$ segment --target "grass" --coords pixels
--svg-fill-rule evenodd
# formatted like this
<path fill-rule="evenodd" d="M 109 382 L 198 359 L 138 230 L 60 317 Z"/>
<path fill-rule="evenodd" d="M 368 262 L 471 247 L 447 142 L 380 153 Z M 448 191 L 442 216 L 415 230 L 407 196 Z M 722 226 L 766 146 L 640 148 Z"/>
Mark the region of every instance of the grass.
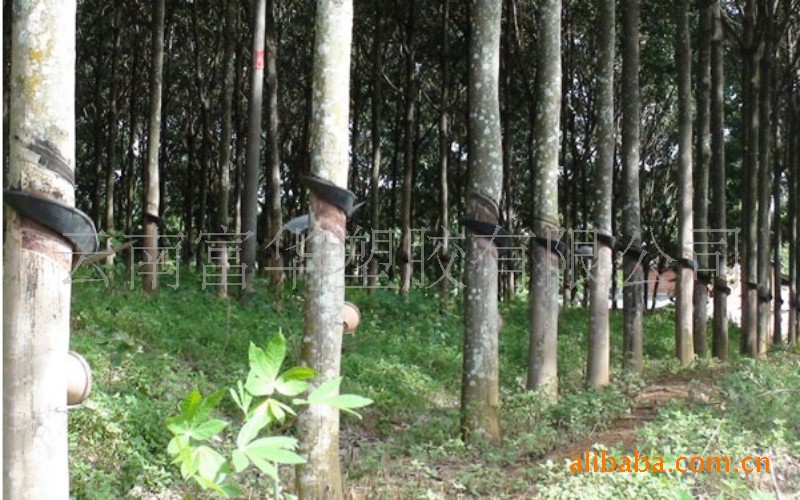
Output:
<path fill-rule="evenodd" d="M 389 291 L 348 290 L 347 297 L 361 308 L 363 321 L 355 335 L 345 337 L 343 349 L 344 391 L 370 397 L 376 403 L 364 411 L 364 420 L 343 418 L 342 444 L 344 469 L 352 496 L 368 498 L 431 498 L 458 496 L 513 498 L 554 493 L 564 484 L 570 498 L 600 487 L 612 492 L 666 492 L 685 478 L 657 479 L 568 476 L 564 467 L 542 465 L 544 458 L 577 437 L 602 431 L 628 409 L 646 381 L 620 374 L 621 358 L 613 356 L 614 383 L 601 390 L 586 390 L 583 382 L 588 330 L 585 309 L 566 308 L 561 312 L 559 335 L 559 367 L 561 398 L 555 406 L 524 390 L 530 312 L 524 300 L 500 305 L 505 322 L 500 341 L 503 445 L 495 448 L 468 447 L 458 439 L 462 330 L 459 304 L 441 313 L 437 295 L 420 290 L 403 299 Z M 202 290 L 199 276 L 183 271 L 179 289 L 163 288 L 151 297 L 122 285 L 105 288 L 101 282 L 74 284 L 72 348 L 85 355 L 96 377 L 92 396 L 83 407 L 70 412 L 72 496 L 76 498 L 179 498 L 197 493 L 184 484 L 166 456 L 167 432 L 163 422 L 193 388 L 205 393 L 232 385 L 246 373 L 248 343 L 262 344 L 280 328 L 287 339 L 290 363 L 297 358 L 302 329 L 303 295 L 286 290 L 280 307 L 275 308 L 263 282 L 247 304 L 216 298 L 213 289 Z M 769 442 L 775 452 L 791 456 L 792 433 L 800 432 L 800 412 L 797 407 L 797 359 L 790 354 L 777 355 L 774 362 L 740 360 L 733 352 L 720 392 L 727 402 L 726 415 L 705 416 L 710 410 L 701 406 L 672 408 L 642 432 L 642 441 L 655 450 L 703 448 L 708 438 L 697 428 L 712 428 L 725 418 L 724 429 L 757 428 L 734 443 L 741 451 Z M 647 379 L 665 372 L 685 372 L 672 360 L 674 311 L 662 310 L 645 316 Z M 725 479 L 735 486 L 714 482 L 685 484 L 687 490 L 740 494 L 765 486 Z M 612 312 L 612 352 L 617 353 L 621 344 L 621 313 Z M 242 487 L 256 497 L 263 496 L 263 481 L 257 476 L 244 477 Z M 234 414 L 233 402 L 226 400 L 220 411 Z M 729 345 L 738 345 L 734 329 Z M 698 362 L 701 371 L 711 367 Z M 677 436 L 685 441 L 667 442 Z"/>

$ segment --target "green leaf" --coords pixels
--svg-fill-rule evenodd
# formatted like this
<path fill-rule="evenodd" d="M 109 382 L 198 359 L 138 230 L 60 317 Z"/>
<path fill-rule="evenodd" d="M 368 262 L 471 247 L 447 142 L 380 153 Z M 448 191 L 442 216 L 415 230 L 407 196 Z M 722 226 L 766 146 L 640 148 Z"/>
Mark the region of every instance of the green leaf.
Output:
<path fill-rule="evenodd" d="M 302 381 L 311 379 L 317 376 L 317 372 L 309 367 L 293 367 L 281 374 L 280 379 L 286 381 L 292 381 L 297 380 Z"/>
<path fill-rule="evenodd" d="M 225 393 L 224 389 L 220 389 L 203 399 L 198 408 L 194 418 L 197 420 L 203 420 L 208 417 L 224 396 Z"/>
<path fill-rule="evenodd" d="M 298 464 L 305 463 L 304 459 L 293 451 L 297 444 L 297 440 L 293 438 L 280 436 L 274 436 L 256 440 L 249 444 L 244 451 L 249 458 L 253 459 L 253 457 L 272 462 L 288 464 Z"/>
<path fill-rule="evenodd" d="M 252 456 L 248 453 L 247 455 L 251 462 L 263 473 L 271 478 L 276 482 L 279 480 L 277 472 L 275 466 L 264 460 L 260 458 Z"/>
<path fill-rule="evenodd" d="M 365 398 L 361 396 L 349 394 L 344 394 L 327 398 L 322 404 L 326 404 L 345 412 L 353 415 L 359 418 L 362 417 L 357 413 L 351 409 L 367 406 L 373 403 L 372 399 Z"/>
<path fill-rule="evenodd" d="M 308 396 L 308 404 L 325 404 L 326 399 L 337 394 L 343 377 L 337 377 L 323 383 Z"/>
<path fill-rule="evenodd" d="M 267 396 L 273 394 L 275 384 L 280 368 L 283 363 L 286 352 L 286 347 L 285 340 L 282 333 L 278 332 L 270 340 L 263 350 L 251 343 L 249 351 L 250 368 L 245 385 L 245 387 L 249 393 L 255 396 Z"/>
<path fill-rule="evenodd" d="M 172 434 L 176 435 L 181 435 L 185 433 L 190 430 L 190 426 L 186 421 L 183 416 L 174 416 L 166 419 L 166 424 L 167 428 Z"/>
<path fill-rule="evenodd" d="M 188 446 L 189 442 L 188 437 L 179 435 L 172 438 L 169 443 L 167 449 L 168 454 L 173 455 L 179 455 L 181 451 Z"/>
<path fill-rule="evenodd" d="M 206 440 L 214 436 L 223 430 L 228 424 L 228 422 L 218 419 L 214 419 L 203 423 L 191 431 L 190 436 L 195 439 L 200 440 Z"/>
<path fill-rule="evenodd" d="M 251 404 L 253 399 L 252 395 L 249 392 L 245 391 L 244 386 L 241 380 L 237 382 L 237 389 L 236 391 L 232 388 L 229 389 L 231 397 L 244 414 L 247 415 Z"/>
<path fill-rule="evenodd" d="M 218 452 L 207 446 L 199 446 L 193 454 L 197 461 L 197 471 L 201 477 L 213 482 L 221 468 L 226 462 L 225 458 Z"/>
<path fill-rule="evenodd" d="M 237 448 L 243 448 L 254 439 L 257 435 L 271 420 L 271 416 L 269 415 L 267 405 L 263 403 L 256 407 L 250 417 L 240 430 L 237 437 Z"/>
<path fill-rule="evenodd" d="M 298 400 L 294 400 L 294 404 L 325 404 L 354 415 L 360 418 L 360 415 L 350 410 L 366 406 L 374 402 L 367 398 L 361 396 L 349 394 L 338 394 L 339 387 L 343 378 L 339 377 L 325 382 L 310 394 L 307 401 Z"/>
<path fill-rule="evenodd" d="M 234 450 L 232 453 L 232 461 L 235 472 L 239 473 L 246 469 L 249 465 L 249 461 L 246 456 L 242 451 L 238 450 Z"/>
<path fill-rule="evenodd" d="M 282 381 L 279 377 L 275 384 L 275 390 L 281 394 L 287 396 L 295 396 L 307 390 L 309 386 L 308 382 L 297 380 Z"/>
<path fill-rule="evenodd" d="M 181 404 L 181 415 L 186 421 L 193 419 L 197 412 L 199 408 L 202 401 L 202 397 L 199 391 L 195 391 L 197 390 L 191 392 Z"/>

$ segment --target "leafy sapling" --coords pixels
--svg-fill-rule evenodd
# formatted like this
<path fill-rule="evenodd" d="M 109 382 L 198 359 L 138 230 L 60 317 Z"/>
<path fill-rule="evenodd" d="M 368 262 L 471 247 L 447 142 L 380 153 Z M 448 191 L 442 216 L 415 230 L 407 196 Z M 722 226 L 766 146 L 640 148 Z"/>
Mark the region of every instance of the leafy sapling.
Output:
<path fill-rule="evenodd" d="M 235 404 L 242 411 L 242 422 L 234 443 L 226 443 L 219 435 L 229 426 L 230 422 L 212 417 L 212 413 L 224 396 L 225 390 L 217 391 L 203 398 L 197 390 L 190 393 L 181 405 L 179 415 L 168 418 L 165 425 L 173 435 L 167 449 L 175 464 L 179 466 L 183 479 L 195 481 L 201 489 L 215 492 L 224 497 L 241 495 L 239 488 L 232 484 L 231 474 L 241 473 L 252 465 L 272 480 L 274 498 L 282 498 L 279 464 L 300 464 L 306 461 L 295 452 L 298 442 L 292 437 L 277 435 L 258 436 L 265 433 L 276 434 L 293 423 L 302 407 L 312 404 L 325 404 L 361 418 L 354 410 L 372 403 L 370 399 L 350 394 L 338 394 L 342 377 L 326 381 L 308 394 L 311 380 L 318 374 L 309 367 L 294 367 L 280 373 L 286 354 L 286 340 L 279 330 L 262 349 L 251 343 L 249 350 L 249 370 L 245 382 L 238 381 L 236 387 L 228 391 Z M 215 449 L 215 445 L 230 453 L 230 459 Z"/>

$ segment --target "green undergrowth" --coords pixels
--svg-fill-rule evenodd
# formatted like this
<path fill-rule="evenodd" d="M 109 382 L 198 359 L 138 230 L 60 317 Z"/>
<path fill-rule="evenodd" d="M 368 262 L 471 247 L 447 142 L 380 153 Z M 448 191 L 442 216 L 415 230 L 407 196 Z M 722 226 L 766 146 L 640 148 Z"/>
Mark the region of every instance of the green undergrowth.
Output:
<path fill-rule="evenodd" d="M 344 471 L 353 494 L 363 491 L 370 498 L 408 498 L 462 495 L 519 498 L 575 479 L 536 464 L 578 436 L 604 431 L 615 417 L 626 411 L 645 380 L 621 375 L 621 312 L 612 311 L 612 384 L 601 390 L 585 390 L 584 375 L 588 325 L 585 309 L 565 308 L 560 316 L 559 343 L 560 400 L 554 405 L 525 390 L 530 313 L 525 300 L 500 305 L 504 321 L 500 342 L 503 445 L 496 447 L 466 446 L 459 438 L 459 410 L 462 338 L 461 305 L 456 299 L 442 312 L 437 293 L 417 289 L 404 299 L 391 290 L 347 290 L 346 296 L 361 309 L 362 323 L 354 335 L 346 335 L 343 342 L 342 390 L 375 400 L 363 413 L 363 421 L 343 416 L 342 444 Z M 231 386 L 246 375 L 249 342 L 262 345 L 280 328 L 287 340 L 287 364 L 296 363 L 299 353 L 303 319 L 303 292 L 286 287 L 279 303 L 260 280 L 255 293 L 242 303 L 235 288 L 229 300 L 216 298 L 214 287 L 203 290 L 200 276 L 183 271 L 178 289 L 164 287 L 151 296 L 128 288 L 128 284 L 76 283 L 74 288 L 71 348 L 83 354 L 92 366 L 95 382 L 91 397 L 81 408 L 70 411 L 71 486 L 74 498 L 170 498 L 195 497 L 197 493 L 182 483 L 165 450 L 170 438 L 164 422 L 189 392 L 196 389 L 205 394 Z M 678 373 L 684 370 L 672 362 L 674 311 L 669 309 L 647 314 L 645 321 L 646 379 L 667 371 Z M 786 414 L 777 411 L 764 425 L 778 418 L 787 434 L 800 413 Z M 219 405 L 223 416 L 232 417 L 237 410 L 228 397 Z M 258 496 L 265 488 L 254 478 L 242 488 Z M 769 412 L 742 416 L 742 422 L 767 419 Z M 654 431 L 647 444 L 657 449 L 663 443 Z M 752 366 L 753 374 L 773 365 L 759 362 Z M 589 483 L 574 483 L 575 493 L 591 487 Z M 730 345 L 739 345 L 733 331 Z M 784 364 L 776 363 L 773 369 L 779 372 Z M 747 363 L 734 361 L 737 370 Z"/>

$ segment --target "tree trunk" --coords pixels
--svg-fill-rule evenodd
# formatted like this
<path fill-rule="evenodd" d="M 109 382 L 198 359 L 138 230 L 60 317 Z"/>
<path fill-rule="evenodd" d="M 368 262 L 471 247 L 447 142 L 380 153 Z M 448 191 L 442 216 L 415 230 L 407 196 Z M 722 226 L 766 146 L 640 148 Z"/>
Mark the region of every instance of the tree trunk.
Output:
<path fill-rule="evenodd" d="M 119 68 L 120 48 L 120 28 L 122 8 L 117 8 L 115 12 L 112 29 L 113 33 L 111 71 L 111 80 L 108 115 L 108 134 L 107 149 L 106 190 L 105 218 L 104 231 L 110 235 L 115 226 L 115 187 L 117 163 L 118 121 Z M 115 255 L 111 254 L 106 260 L 106 265 L 113 265 Z M 112 246 L 112 240 L 110 236 L 106 241 L 106 249 L 110 250 Z"/>
<path fill-rule="evenodd" d="M 725 126 L 724 121 L 724 44 L 721 14 L 721 0 L 717 0 L 711 5 L 712 27 L 711 50 L 711 85 L 710 104 L 711 150 L 710 168 L 713 175 L 712 195 L 711 226 L 721 232 L 719 240 L 726 241 L 727 220 L 726 215 L 726 173 L 724 143 Z M 727 302 L 730 291 L 727 284 L 727 243 L 721 243 L 714 249 L 719 253 L 714 283 L 714 306 L 712 355 L 722 361 L 727 361 L 728 345 L 728 329 Z"/>
<path fill-rule="evenodd" d="M 379 284 L 378 276 L 379 272 L 378 268 L 379 260 L 374 252 L 378 250 L 374 245 L 375 232 L 380 229 L 380 202 L 379 198 L 380 188 L 381 146 L 381 133 L 383 102 L 382 88 L 383 82 L 382 72 L 383 68 L 383 33 L 382 8 L 380 0 L 374 0 L 374 35 L 372 51 L 372 67 L 371 71 L 372 93 L 371 104 L 372 108 L 371 127 L 372 153 L 372 160 L 370 180 L 370 222 L 373 257 L 370 261 L 369 266 L 367 287 L 370 294 Z"/>
<path fill-rule="evenodd" d="M 62 282 L 71 269 L 71 246 L 63 236 L 17 214 L 7 205 L 4 218 L 3 327 L 3 493 L 6 498 L 63 499 L 69 497 L 66 378 L 63 369 L 69 346 L 71 286 Z M 15 2 L 13 10 L 12 26 L 9 135 L 10 139 L 8 188 L 32 193 L 73 207 L 75 171 L 75 38 L 76 1 Z"/>
<path fill-rule="evenodd" d="M 465 331 L 461 394 L 462 430 L 465 441 L 497 443 L 501 440 L 498 415 L 499 403 L 499 375 L 498 338 L 500 318 L 498 308 L 498 247 L 491 237 L 481 237 L 467 227 L 467 238 L 464 310 Z M 470 126 L 469 163 L 471 183 L 468 192 L 466 218 L 495 225 L 499 223 L 499 202 L 502 191 L 502 144 L 499 102 L 499 67 L 502 0 L 476 0 L 472 5 L 474 15 L 470 42 L 469 93 Z"/>
<path fill-rule="evenodd" d="M 623 307 L 624 365 L 626 369 L 640 374 L 643 369 L 643 318 L 644 306 L 642 289 L 644 278 L 643 270 L 639 262 L 642 245 L 639 168 L 640 164 L 640 100 L 639 77 L 640 64 L 639 33 L 640 0 L 623 0 L 622 9 L 622 166 L 623 171 L 622 194 L 622 235 L 623 243 L 628 249 L 623 256 Z"/>
<path fill-rule="evenodd" d="M 258 188 L 260 182 L 259 169 L 260 160 L 264 59 L 265 30 L 266 0 L 254 0 L 253 7 L 253 48 L 252 52 L 253 62 L 250 83 L 250 99 L 248 105 L 249 113 L 246 156 L 242 198 L 242 233 L 249 232 L 253 234 L 242 243 L 242 260 L 244 267 L 245 285 L 244 294 L 250 294 L 254 292 L 254 279 L 256 271 Z"/>
<path fill-rule="evenodd" d="M 798 289 L 800 285 L 798 278 L 798 262 L 800 258 L 798 251 L 798 237 L 800 237 L 800 216 L 797 212 L 798 206 L 798 196 L 800 192 L 800 158 L 798 158 L 798 119 L 795 94 L 788 97 L 787 102 L 786 140 L 785 138 L 788 168 L 787 172 L 788 208 L 789 217 L 787 238 L 789 242 L 789 305 L 787 343 L 792 347 L 797 343 L 798 335 Z M 790 35 L 787 52 L 788 60 L 792 61 L 796 57 L 798 38 Z M 796 84 L 796 77 L 790 73 L 789 81 Z"/>
<path fill-rule="evenodd" d="M 399 254 L 401 275 L 400 280 L 400 291 L 401 295 L 407 295 L 410 289 L 413 269 L 413 253 L 411 220 L 412 212 L 412 185 L 414 174 L 414 157 L 416 126 L 416 68 L 415 51 L 416 12 L 415 5 L 417 0 L 408 0 L 408 14 L 404 44 L 405 56 L 405 90 L 404 144 L 403 149 L 404 164 L 401 225 L 402 233 L 401 246 Z"/>
<path fill-rule="evenodd" d="M 449 235 L 450 229 L 449 196 L 448 170 L 449 166 L 450 144 L 450 39 L 449 35 L 450 13 L 450 0 L 444 0 L 442 8 L 442 53 L 440 62 L 442 75 L 440 102 L 439 131 L 440 212 L 442 239 L 441 243 L 440 256 L 442 269 L 440 309 L 443 313 L 448 307 L 450 279 L 445 274 L 450 263 Z"/>
<path fill-rule="evenodd" d="M 277 46 L 276 36 L 274 0 L 268 0 L 267 5 L 266 34 L 266 68 L 267 90 L 267 141 L 268 153 L 267 157 L 268 165 L 268 217 L 269 225 L 268 242 L 270 242 L 268 267 L 271 286 L 276 293 L 280 291 L 284 279 L 281 241 L 282 227 L 281 183 L 280 168 L 279 125 L 278 94 Z"/>
<path fill-rule="evenodd" d="M 218 219 L 219 230 L 227 232 L 225 228 L 229 228 L 229 205 L 231 152 L 232 124 L 232 105 L 234 89 L 234 83 L 236 24 L 236 15 L 237 3 L 233 0 L 226 0 L 225 5 L 225 20 L 223 70 L 224 79 L 223 83 L 221 119 L 222 127 L 219 148 L 219 159 L 220 181 L 218 197 Z M 221 244 L 221 253 L 226 256 L 220 264 L 220 281 L 217 288 L 217 295 L 221 298 L 227 297 L 229 263 L 227 257 L 227 245 L 224 240 Z"/>
<path fill-rule="evenodd" d="M 558 394 L 557 352 L 559 265 L 559 255 L 550 245 L 559 239 L 558 205 L 559 141 L 562 76 L 561 69 L 561 0 L 543 0 L 539 8 L 538 67 L 536 89 L 537 110 L 534 136 L 536 157 L 534 174 L 535 181 L 533 231 L 536 238 L 532 243 L 533 265 L 531 277 L 531 331 L 527 385 L 528 389 L 536 389 L 555 400 Z"/>
<path fill-rule="evenodd" d="M 779 158 L 780 142 L 778 135 L 778 122 L 774 120 L 771 127 L 772 131 L 775 154 L 772 161 L 774 174 L 772 186 L 773 212 L 773 226 L 772 261 L 773 287 L 772 291 L 773 301 L 773 313 L 772 344 L 779 347 L 782 343 L 782 307 L 783 301 L 781 292 L 782 288 L 781 258 L 782 242 L 781 203 L 781 178 L 784 165 Z"/>
<path fill-rule="evenodd" d="M 693 258 L 693 220 L 692 151 L 691 71 L 691 56 L 688 15 L 688 0 L 677 0 L 676 9 L 676 36 L 675 57 L 678 86 L 679 157 L 678 172 L 678 246 L 680 254 L 676 287 L 676 356 L 683 365 L 689 365 L 694 359 L 694 349 L 692 336 L 694 271 L 689 263 Z"/>
<path fill-rule="evenodd" d="M 760 60 L 761 72 L 761 83 L 758 93 L 753 97 L 760 101 L 758 107 L 760 113 L 758 135 L 753 139 L 758 141 L 758 207 L 757 211 L 758 223 L 758 321 L 758 352 L 760 356 L 766 355 L 770 340 L 770 334 L 772 306 L 771 301 L 770 242 L 770 198 L 772 190 L 772 183 L 770 163 L 771 134 L 772 68 L 772 51 L 771 37 L 767 34 L 763 53 Z M 762 22 L 766 19 L 767 24 L 771 25 L 770 15 L 762 13 Z"/>
<path fill-rule="evenodd" d="M 696 97 L 697 115 L 696 140 L 697 138 L 696 155 L 697 161 L 693 177 L 694 189 L 694 233 L 698 270 L 695 275 L 693 306 L 693 332 L 694 352 L 700 359 L 707 356 L 708 288 L 710 277 L 707 271 L 709 264 L 707 243 L 709 239 L 708 232 L 708 197 L 710 146 L 710 55 L 711 33 L 711 4 L 702 4 L 699 8 L 697 79 L 697 93 Z"/>
<path fill-rule="evenodd" d="M 139 51 L 134 51 L 130 79 L 131 91 L 129 105 L 129 143 L 128 143 L 126 172 L 124 176 L 124 191 L 125 201 L 124 205 L 125 219 L 125 231 L 128 235 L 133 234 L 133 216 L 134 206 L 133 195 L 137 170 L 136 165 L 136 154 L 138 127 L 138 116 L 137 107 L 141 56 Z"/>
<path fill-rule="evenodd" d="M 346 187 L 348 178 L 348 128 L 350 59 L 353 6 L 351 0 L 317 0 L 311 135 L 311 173 L 340 187 Z M 344 261 L 345 213 L 326 200 L 311 193 L 310 233 L 304 334 L 301 360 L 320 374 L 314 380 L 315 387 L 339 376 L 342 334 L 342 312 L 344 304 Z M 297 466 L 296 491 L 301 499 L 343 498 L 339 456 L 339 411 L 327 405 L 311 405 L 298 417 L 299 452 L 308 462 Z"/>
<path fill-rule="evenodd" d="M 756 46 L 756 33 L 755 18 L 756 0 L 746 0 L 743 23 L 744 33 L 742 86 L 743 90 L 743 133 L 744 137 L 743 166 L 743 179 L 757 179 L 758 171 L 758 136 L 759 126 L 758 97 L 760 85 L 760 52 Z M 740 353 L 750 356 L 756 356 L 758 352 L 758 313 L 757 270 L 758 266 L 757 239 L 757 199 L 753 192 L 752 182 L 743 183 L 742 189 L 743 207 L 742 213 L 743 225 L 742 289 L 742 320 L 740 340 Z"/>
<path fill-rule="evenodd" d="M 591 387 L 600 387 L 608 384 L 610 367 L 610 344 L 608 296 L 611 277 L 612 250 L 614 245 L 610 242 L 611 233 L 613 172 L 615 145 L 614 80 L 615 45 L 616 41 L 615 0 L 603 0 L 599 22 L 600 29 L 597 79 L 598 89 L 597 158 L 595 182 L 594 229 L 605 238 L 596 238 L 594 272 L 588 277 L 590 290 L 589 344 L 587 368 L 587 384 Z"/>
<path fill-rule="evenodd" d="M 164 26 L 165 0 L 156 0 L 153 14 L 151 39 L 152 53 L 152 65 L 150 83 L 150 105 L 148 143 L 148 161 L 145 173 L 145 204 L 143 212 L 143 226 L 144 230 L 143 245 L 146 259 L 145 270 L 142 275 L 143 288 L 147 292 L 155 291 L 158 287 L 158 267 L 159 251 L 158 247 L 159 229 L 158 225 L 159 215 L 159 155 L 161 126 L 162 76 L 164 53 Z"/>

